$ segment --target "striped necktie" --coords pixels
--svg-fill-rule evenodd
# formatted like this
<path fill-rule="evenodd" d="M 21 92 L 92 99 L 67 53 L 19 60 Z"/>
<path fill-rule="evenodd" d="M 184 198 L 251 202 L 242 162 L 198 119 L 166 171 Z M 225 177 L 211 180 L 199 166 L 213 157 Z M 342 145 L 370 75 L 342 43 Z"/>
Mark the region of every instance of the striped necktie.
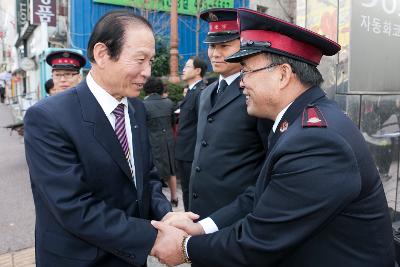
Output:
<path fill-rule="evenodd" d="M 132 176 L 132 180 L 134 176 L 132 164 L 130 158 L 130 154 L 128 141 L 126 133 L 125 122 L 124 104 L 121 103 L 116 107 L 112 113 L 114 114 L 116 119 L 115 124 L 115 132 L 119 142 L 120 143 L 124 153 L 126 159 L 130 168 Z"/>

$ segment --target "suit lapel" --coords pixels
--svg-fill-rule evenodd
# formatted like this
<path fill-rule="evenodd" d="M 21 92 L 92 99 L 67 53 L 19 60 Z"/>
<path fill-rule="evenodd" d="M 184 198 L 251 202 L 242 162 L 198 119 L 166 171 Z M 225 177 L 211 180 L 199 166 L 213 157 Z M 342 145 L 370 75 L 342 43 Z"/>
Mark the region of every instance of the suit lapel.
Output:
<path fill-rule="evenodd" d="M 194 94 L 193 94 L 198 87 L 204 83 L 201 81 L 197 83 L 192 89 L 188 90 L 186 96 L 185 96 L 180 104 L 180 106 L 183 106 L 186 101 L 187 103 L 187 100 L 191 98 Z"/>
<path fill-rule="evenodd" d="M 77 87 L 77 92 L 81 105 L 83 120 L 89 123 L 90 127 L 93 127 L 93 133 L 95 138 L 111 156 L 115 162 L 127 176 L 127 178 L 131 179 L 131 173 L 130 169 L 123 152 L 120 144 L 116 136 L 115 132 L 100 105 L 97 101 L 94 96 L 89 89 L 87 85 L 86 80 L 83 80 Z"/>
<path fill-rule="evenodd" d="M 212 108 L 211 99 L 211 95 L 218 85 L 218 81 L 216 81 L 202 91 L 200 99 L 201 99 L 200 104 L 201 109 L 205 111 L 208 114 Z"/>
<path fill-rule="evenodd" d="M 221 96 L 219 96 L 217 101 L 212 109 L 211 108 L 210 114 L 216 112 L 221 109 L 235 99 L 241 95 L 242 93 L 240 89 L 239 82 L 240 84 L 240 78 L 238 77 L 225 89 Z"/>
<path fill-rule="evenodd" d="M 136 119 L 135 114 L 135 110 L 129 100 L 128 102 L 128 109 L 132 135 L 132 146 L 134 158 L 135 168 L 135 172 L 136 186 L 138 194 L 138 198 L 141 199 L 142 192 L 143 186 L 143 171 L 141 168 L 143 165 L 141 156 L 142 154 L 140 142 L 139 126 Z"/>

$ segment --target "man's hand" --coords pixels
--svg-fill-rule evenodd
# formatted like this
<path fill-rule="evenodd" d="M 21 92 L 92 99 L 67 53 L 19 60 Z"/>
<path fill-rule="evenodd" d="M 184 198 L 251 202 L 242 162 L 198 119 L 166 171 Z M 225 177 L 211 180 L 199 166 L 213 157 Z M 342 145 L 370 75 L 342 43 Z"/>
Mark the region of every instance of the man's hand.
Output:
<path fill-rule="evenodd" d="M 168 212 L 162 219 L 163 222 L 169 224 L 170 224 L 175 221 L 179 221 L 183 220 L 186 221 L 190 221 L 197 220 L 199 217 L 200 216 L 192 212 Z"/>
<path fill-rule="evenodd" d="M 204 234 L 204 231 L 202 227 L 199 223 L 194 223 L 193 220 L 199 219 L 199 215 L 195 214 L 191 212 L 169 212 L 169 213 L 165 215 L 162 221 L 167 224 L 178 228 L 181 229 L 190 235 L 197 235 Z"/>
<path fill-rule="evenodd" d="M 150 254 L 158 258 L 160 262 L 169 266 L 175 266 L 183 263 L 184 261 L 182 246 L 182 240 L 187 234 L 183 231 L 167 224 L 163 222 L 151 221 L 151 223 L 158 231 L 157 237 L 154 245 L 152 249 Z"/>

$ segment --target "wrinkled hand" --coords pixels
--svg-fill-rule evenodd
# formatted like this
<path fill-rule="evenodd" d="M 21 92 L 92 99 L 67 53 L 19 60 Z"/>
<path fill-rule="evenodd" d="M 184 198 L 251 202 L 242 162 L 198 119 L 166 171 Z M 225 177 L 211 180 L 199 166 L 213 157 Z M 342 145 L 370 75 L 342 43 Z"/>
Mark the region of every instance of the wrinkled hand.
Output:
<path fill-rule="evenodd" d="M 192 236 L 200 235 L 205 234 L 203 227 L 198 223 L 194 223 L 193 221 L 189 221 L 185 220 L 186 221 L 180 220 L 182 221 L 175 221 L 170 224 L 170 225 L 180 229 L 184 231 L 188 234 Z"/>
<path fill-rule="evenodd" d="M 199 217 L 200 216 L 192 212 L 169 212 L 162 218 L 162 222 L 163 222 L 170 225 L 174 222 L 177 221 L 188 221 L 192 222 L 193 220 L 197 220 Z"/>
<path fill-rule="evenodd" d="M 182 240 L 187 234 L 183 231 L 179 229 L 162 222 L 155 221 L 151 221 L 151 223 L 158 231 L 157 237 L 154 245 L 152 249 L 150 254 L 158 258 L 160 262 L 169 266 L 175 266 L 183 263 L 184 261 L 182 247 Z"/>
<path fill-rule="evenodd" d="M 165 215 L 162 221 L 167 224 L 175 227 L 181 229 L 190 235 L 197 235 L 204 234 L 204 231 L 202 227 L 199 223 L 194 223 L 193 220 L 199 219 L 199 215 L 196 214 L 191 212 L 169 212 L 169 213 Z"/>

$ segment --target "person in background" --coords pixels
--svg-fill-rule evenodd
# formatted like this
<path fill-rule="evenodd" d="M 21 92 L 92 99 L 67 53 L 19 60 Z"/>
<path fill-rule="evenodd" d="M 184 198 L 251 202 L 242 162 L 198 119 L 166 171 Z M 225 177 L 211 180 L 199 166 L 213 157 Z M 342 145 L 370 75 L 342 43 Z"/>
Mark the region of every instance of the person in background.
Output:
<path fill-rule="evenodd" d="M 160 78 L 150 77 L 143 87 L 146 96 L 143 102 L 146 109 L 147 117 L 147 126 L 149 130 L 149 137 L 154 163 L 155 166 L 161 179 L 163 179 L 167 182 L 170 192 L 171 201 L 172 206 L 177 207 L 178 205 L 178 199 L 176 191 L 177 183 L 175 174 L 174 155 L 174 140 L 173 129 L 175 121 L 174 111 L 175 107 L 174 103 L 168 98 L 163 98 L 161 94 L 165 93 L 163 84 Z"/>
<path fill-rule="evenodd" d="M 207 70 L 207 63 L 198 57 L 191 57 L 185 64 L 181 78 L 187 85 L 187 91 L 179 105 L 179 121 L 175 149 L 175 155 L 177 174 L 178 179 L 181 181 L 183 201 L 185 211 L 189 210 L 189 183 L 197 133 L 198 110 L 199 102 L 199 97 L 205 86 L 203 78 Z"/>
<path fill-rule="evenodd" d="M 251 196 L 242 195 L 229 205 L 219 210 L 203 221 L 203 224 L 180 220 L 176 225 L 184 226 L 185 232 L 159 222 L 152 223 L 160 230 L 152 254 L 158 256 L 161 262 L 171 265 L 190 261 L 198 266 L 229 267 L 259 266 L 268 267 L 336 267 L 340 266 L 363 267 L 395 267 L 392 228 L 386 198 L 379 175 L 364 139 L 356 125 L 343 112 L 334 101 L 329 100 L 319 85 L 324 81 L 317 67 L 323 55 L 333 56 L 341 49 L 338 44 L 307 29 L 255 11 L 241 8 L 238 12 L 241 32 L 241 50 L 225 59 L 229 62 L 241 62 L 241 85 L 247 100 L 247 112 L 253 116 L 275 120 L 266 159 Z M 245 206 L 248 212 L 243 217 L 242 210 Z M 197 236 L 188 237 L 187 233 Z"/>
<path fill-rule="evenodd" d="M 74 87 L 82 80 L 82 76 L 80 74 L 80 70 L 86 63 L 85 57 L 78 53 L 70 51 L 64 50 L 53 52 L 47 55 L 46 60 L 47 64 L 52 67 L 52 76 L 56 93 L 64 91 L 67 89 Z"/>
<path fill-rule="evenodd" d="M 239 50 L 240 46 L 239 31 L 237 21 L 237 13 L 235 9 L 211 9 L 202 12 L 199 17 L 209 23 L 209 31 L 205 40 L 208 45 L 208 55 L 214 72 L 219 73 L 219 79 L 201 91 L 200 98 L 196 142 L 189 187 L 189 210 L 205 218 L 215 211 L 231 202 L 249 186 L 254 185 L 262 165 L 267 145 L 267 138 L 272 125 L 272 121 L 252 117 L 246 111 L 246 99 L 240 87 L 240 63 L 225 63 L 224 58 Z"/>
<path fill-rule="evenodd" d="M 51 96 L 56 94 L 57 92 L 57 91 L 54 85 L 53 79 L 50 79 L 46 81 L 45 85 L 45 89 L 47 96 Z"/>
<path fill-rule="evenodd" d="M 1 83 L 0 86 L 0 99 L 1 103 L 4 103 L 5 101 L 5 88 Z"/>

